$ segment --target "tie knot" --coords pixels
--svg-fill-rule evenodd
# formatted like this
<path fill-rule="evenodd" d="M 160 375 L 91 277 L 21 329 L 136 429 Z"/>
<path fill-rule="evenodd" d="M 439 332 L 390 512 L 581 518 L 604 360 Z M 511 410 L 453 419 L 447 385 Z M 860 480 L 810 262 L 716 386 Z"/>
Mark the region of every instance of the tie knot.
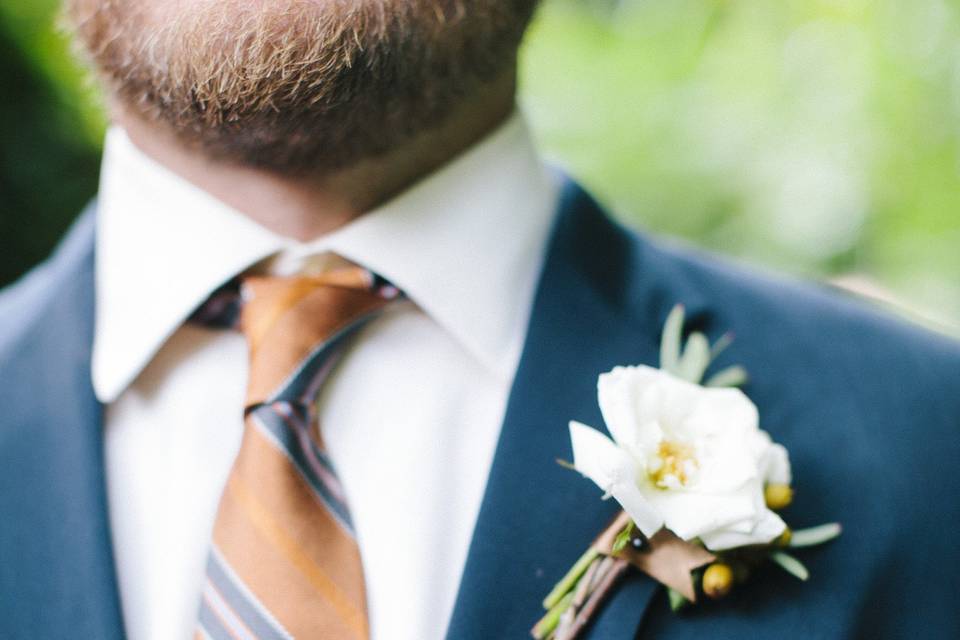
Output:
<path fill-rule="evenodd" d="M 348 266 L 320 274 L 285 277 L 263 276 L 248 276 L 241 279 L 239 289 L 241 304 L 239 327 L 247 338 L 252 352 L 256 352 L 264 342 L 269 342 L 274 349 L 291 333 L 305 336 L 329 334 L 335 327 L 365 314 L 371 306 L 380 306 L 390 298 L 383 290 L 387 286 L 369 271 L 357 266 Z"/>
<path fill-rule="evenodd" d="M 361 267 L 348 266 L 314 276 L 278 277 L 246 277 L 241 284 L 240 291 L 242 303 L 239 324 L 248 341 L 250 361 L 247 404 L 248 408 L 264 402 L 281 401 L 295 403 L 311 403 L 349 336 L 380 312 L 398 293 L 395 288 Z"/>
<path fill-rule="evenodd" d="M 375 316 L 392 300 L 400 296 L 399 291 L 388 282 L 362 267 L 348 265 L 316 275 L 302 275 L 289 277 L 247 276 L 237 279 L 214 293 L 194 315 L 192 320 L 211 326 L 235 326 L 241 330 L 248 342 L 250 363 L 247 399 L 247 410 L 265 402 L 311 403 L 349 336 Z"/>

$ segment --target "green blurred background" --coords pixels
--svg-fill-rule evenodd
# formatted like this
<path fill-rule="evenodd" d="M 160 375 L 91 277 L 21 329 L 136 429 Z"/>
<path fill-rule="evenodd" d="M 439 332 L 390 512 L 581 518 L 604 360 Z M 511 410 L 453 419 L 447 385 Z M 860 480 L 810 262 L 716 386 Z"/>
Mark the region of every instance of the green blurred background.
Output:
<path fill-rule="evenodd" d="M 523 51 L 522 99 L 545 154 L 569 169 L 629 223 L 774 268 L 809 277 L 828 278 L 886 300 L 927 325 L 957 334 L 960 324 L 960 15 L 957 4 L 936 0 L 546 0 Z M 54 29 L 57 0 L 0 0 L 0 280 L 8 283 L 46 255 L 85 201 L 95 193 L 103 122 L 93 89 L 71 60 L 66 40 Z"/>

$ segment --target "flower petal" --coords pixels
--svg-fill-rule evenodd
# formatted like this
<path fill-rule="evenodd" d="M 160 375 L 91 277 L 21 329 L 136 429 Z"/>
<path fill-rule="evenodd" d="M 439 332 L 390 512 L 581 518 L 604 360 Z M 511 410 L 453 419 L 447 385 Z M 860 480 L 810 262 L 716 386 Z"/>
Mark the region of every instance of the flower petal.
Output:
<path fill-rule="evenodd" d="M 689 394 L 689 412 L 682 425 L 687 437 L 692 438 L 715 435 L 724 437 L 743 438 L 745 434 L 754 433 L 758 430 L 759 418 L 757 408 L 739 389 L 723 388 L 705 388 L 693 386 L 700 392 Z"/>
<path fill-rule="evenodd" d="M 642 461 L 656 450 L 663 437 L 660 421 L 664 419 L 664 411 L 671 406 L 661 389 L 664 384 L 679 380 L 664 372 L 645 365 L 627 367 L 616 367 L 611 371 L 600 376 L 598 382 L 598 401 L 607 427 L 615 441 L 638 460 Z"/>
<path fill-rule="evenodd" d="M 645 535 L 651 536 L 663 526 L 663 519 L 638 489 L 634 480 L 636 473 L 636 464 L 630 456 L 599 431 L 576 421 L 571 421 L 569 425 L 572 446 L 574 454 L 574 466 L 578 471 L 592 480 L 604 491 L 612 495 L 630 516 Z"/>
<path fill-rule="evenodd" d="M 750 522 L 757 516 L 752 497 L 744 490 L 726 495 L 710 495 L 680 490 L 676 491 L 652 488 L 644 491 L 644 495 L 651 504 L 663 517 L 666 526 L 678 536 L 686 540 L 691 540 L 709 532 L 729 527 L 743 521 Z"/>
<path fill-rule="evenodd" d="M 777 538 L 784 530 L 786 526 L 782 519 L 777 514 L 765 509 L 760 518 L 754 525 L 751 531 L 746 533 L 729 529 L 722 529 L 704 534 L 699 537 L 708 549 L 717 551 L 749 545 L 766 544 Z"/>
<path fill-rule="evenodd" d="M 609 490 L 615 478 L 622 475 L 622 468 L 628 464 L 632 466 L 632 461 L 607 437 L 596 429 L 572 420 L 569 424 L 571 441 L 574 457 L 574 466 L 579 472 L 593 481 L 605 492 Z"/>
<path fill-rule="evenodd" d="M 791 467 L 788 453 L 785 447 L 777 443 L 772 443 L 766 450 L 764 456 L 761 460 L 760 465 L 766 483 L 790 485 L 792 481 Z"/>
<path fill-rule="evenodd" d="M 634 399 L 636 392 L 636 379 L 634 367 L 615 367 L 612 371 L 600 375 L 598 381 L 598 401 L 606 425 L 614 441 L 628 450 L 633 451 L 637 443 L 639 418 L 637 414 Z"/>
<path fill-rule="evenodd" d="M 646 537 L 651 537 L 664 526 L 664 521 L 660 514 L 646 498 L 631 479 L 626 479 L 613 483 L 610 492 Z"/>

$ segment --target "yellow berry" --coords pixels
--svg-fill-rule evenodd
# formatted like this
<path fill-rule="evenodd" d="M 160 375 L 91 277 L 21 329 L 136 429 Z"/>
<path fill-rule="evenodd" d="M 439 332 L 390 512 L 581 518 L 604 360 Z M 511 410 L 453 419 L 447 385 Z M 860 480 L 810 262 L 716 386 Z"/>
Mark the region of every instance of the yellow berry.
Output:
<path fill-rule="evenodd" d="M 789 485 L 783 484 L 768 484 L 765 488 L 764 492 L 765 502 L 770 509 L 777 510 L 783 509 L 791 504 L 793 497 L 793 490 Z"/>
<path fill-rule="evenodd" d="M 721 562 L 716 562 L 707 567 L 703 575 L 702 582 L 702 587 L 705 594 L 709 597 L 715 599 L 719 599 L 725 597 L 731 590 L 733 586 L 734 578 L 733 572 L 730 566 Z"/>
<path fill-rule="evenodd" d="M 785 527 L 784 531 L 773 541 L 773 545 L 780 547 L 788 547 L 791 541 L 792 537 L 792 532 L 789 527 Z"/>

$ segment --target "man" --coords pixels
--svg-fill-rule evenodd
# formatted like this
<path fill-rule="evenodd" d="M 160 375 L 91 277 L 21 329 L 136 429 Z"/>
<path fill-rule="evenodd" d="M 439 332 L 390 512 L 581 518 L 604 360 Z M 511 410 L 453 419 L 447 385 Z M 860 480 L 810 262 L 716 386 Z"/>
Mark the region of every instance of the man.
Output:
<path fill-rule="evenodd" d="M 960 348 L 812 287 L 768 280 L 705 257 L 665 248 L 617 227 L 579 187 L 544 170 L 514 105 L 516 51 L 536 0 L 400 1 L 71 0 L 67 12 L 105 85 L 113 124 L 106 141 L 100 195 L 50 260 L 0 297 L 0 399 L 5 409 L 0 431 L 0 638 L 520 638 L 541 615 L 540 600 L 617 510 L 586 481 L 554 463 L 570 457 L 567 420 L 600 424 L 595 376 L 619 364 L 656 364 L 660 327 L 673 304 L 684 303 L 691 326 L 714 337 L 735 330 L 738 339 L 723 358 L 746 365 L 765 427 L 791 451 L 798 494 L 788 518 L 799 526 L 837 519 L 846 527 L 841 539 L 804 557 L 814 577 L 805 585 L 763 570 L 725 601 L 672 617 L 657 583 L 635 571 L 615 590 L 586 633 L 589 638 L 820 637 L 953 637 L 960 629 L 954 531 L 960 520 L 956 461 L 960 455 Z M 315 350 L 286 356 L 298 340 Z"/>

